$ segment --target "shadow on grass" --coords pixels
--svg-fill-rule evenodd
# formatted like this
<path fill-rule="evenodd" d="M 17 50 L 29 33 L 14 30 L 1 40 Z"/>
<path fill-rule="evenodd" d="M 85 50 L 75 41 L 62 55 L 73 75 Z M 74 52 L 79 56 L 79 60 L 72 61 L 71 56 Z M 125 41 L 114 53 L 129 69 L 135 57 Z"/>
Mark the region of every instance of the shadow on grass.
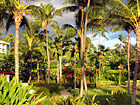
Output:
<path fill-rule="evenodd" d="M 50 84 L 44 83 L 33 83 L 33 87 L 36 92 L 36 94 L 44 93 L 41 95 L 43 96 L 47 96 L 48 98 L 56 95 L 60 95 L 61 94 L 61 90 L 65 89 L 64 88 L 63 86 L 58 85 L 54 83 Z"/>

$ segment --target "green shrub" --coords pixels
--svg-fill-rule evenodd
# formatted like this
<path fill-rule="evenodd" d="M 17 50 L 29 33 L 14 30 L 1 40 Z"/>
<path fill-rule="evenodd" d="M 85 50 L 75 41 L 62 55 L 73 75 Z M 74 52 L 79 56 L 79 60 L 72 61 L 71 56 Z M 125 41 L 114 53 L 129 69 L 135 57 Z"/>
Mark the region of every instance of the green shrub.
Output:
<path fill-rule="evenodd" d="M 21 80 L 18 84 L 18 80 L 16 78 L 16 81 L 14 77 L 11 82 L 8 83 L 5 79 L 4 75 L 3 75 L 0 81 L 0 105 L 35 105 L 40 102 L 44 100 L 47 97 L 40 98 L 41 94 L 35 98 L 35 93 L 31 94 L 32 95 L 28 94 L 32 87 L 32 86 L 23 87 L 22 82 Z M 34 102 L 33 100 L 34 98 Z"/>
<path fill-rule="evenodd" d="M 33 83 L 34 87 L 33 87 L 35 91 L 36 89 L 36 94 L 39 94 L 43 92 L 42 96 L 47 96 L 48 98 L 56 95 L 60 95 L 61 94 L 61 90 L 65 89 L 63 88 L 65 87 L 55 84 L 49 84 L 42 82 L 35 82 Z"/>
<path fill-rule="evenodd" d="M 79 97 L 69 97 L 66 99 L 65 99 L 62 97 L 57 96 L 53 97 L 50 99 L 50 103 L 52 103 L 54 105 L 98 105 L 99 103 L 99 101 L 95 102 L 94 103 L 96 95 L 94 96 L 92 97 L 94 98 L 85 97 L 87 96 Z"/>
<path fill-rule="evenodd" d="M 105 105 L 123 105 L 126 100 L 126 92 L 120 93 L 120 91 L 116 91 L 118 92 L 113 93 L 113 96 L 112 94 L 111 100 L 110 100 L 106 98 L 106 100 L 104 104 Z"/>
<path fill-rule="evenodd" d="M 127 77 L 126 76 L 122 76 L 121 79 L 121 84 L 125 84 L 125 82 L 127 79 Z"/>
<path fill-rule="evenodd" d="M 69 88 L 68 90 L 72 95 L 73 97 L 78 96 L 79 96 L 79 90 L 77 89 L 73 89 Z"/>

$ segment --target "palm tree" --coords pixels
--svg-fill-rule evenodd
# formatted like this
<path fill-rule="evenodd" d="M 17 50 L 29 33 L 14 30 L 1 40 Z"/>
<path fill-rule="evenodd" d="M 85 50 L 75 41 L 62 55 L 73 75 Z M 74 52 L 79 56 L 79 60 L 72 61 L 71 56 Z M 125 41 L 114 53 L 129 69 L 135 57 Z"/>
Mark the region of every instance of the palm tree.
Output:
<path fill-rule="evenodd" d="M 44 29 L 44 25 L 46 28 L 46 45 L 47 53 L 48 67 L 48 85 L 50 82 L 50 57 L 48 45 L 48 35 L 47 28 L 48 24 L 52 21 L 51 19 L 53 18 L 53 14 L 55 10 L 53 6 L 54 5 L 48 4 L 43 5 L 43 3 L 41 3 L 41 8 L 40 8 L 37 10 L 34 11 L 37 13 L 37 19 L 38 17 L 37 21 L 39 21 L 39 22 L 43 29 Z"/>
<path fill-rule="evenodd" d="M 130 60 L 129 62 L 130 58 L 130 47 L 131 35 L 131 31 L 133 27 L 132 27 L 130 23 L 129 25 L 129 23 L 122 20 L 116 19 L 113 19 L 117 21 L 113 21 L 115 22 L 110 24 L 116 24 L 116 22 L 118 26 L 115 26 L 111 28 L 111 31 L 116 32 L 116 31 L 125 29 L 128 33 L 128 48 L 127 52 L 128 58 L 127 57 L 128 69 L 128 93 L 130 93 L 130 62 L 129 64 Z"/>
<path fill-rule="evenodd" d="M 28 21 L 24 21 L 22 20 L 27 20 L 24 15 L 24 14 L 32 12 L 26 8 L 30 7 L 28 6 L 30 5 L 24 6 L 22 1 L 21 3 L 20 0 L 16 1 L 18 0 L 9 0 L 9 1 L 8 3 L 9 3 L 11 4 L 6 4 L 5 3 L 5 8 L 7 8 L 9 14 L 11 14 L 9 17 L 8 22 L 7 20 L 7 24 L 6 27 L 8 31 L 9 27 L 9 26 L 13 24 L 13 20 L 15 23 L 15 77 L 18 78 L 19 78 L 19 53 L 18 49 L 19 43 L 19 27 L 23 25 L 23 23 L 27 22 Z M 6 0 L 4 0 L 5 2 L 6 3 L 7 3 L 8 2 Z"/>
<path fill-rule="evenodd" d="M 85 50 L 86 38 L 87 24 L 88 15 L 88 11 L 90 3 L 91 0 L 86 1 L 88 0 L 65 0 L 64 4 L 65 3 L 71 3 L 76 5 L 74 6 L 69 6 L 64 8 L 67 10 L 74 11 L 79 10 L 79 16 L 77 16 L 81 18 L 79 18 L 80 20 L 80 27 L 81 37 L 80 35 L 81 39 L 81 55 L 80 53 L 81 59 L 81 84 L 80 95 L 82 98 L 83 94 L 83 83 L 85 83 L 86 96 L 87 94 L 88 96 L 86 81 L 85 73 L 84 68 L 84 61 L 85 63 L 84 58 Z M 85 24 L 84 23 L 84 11 L 85 7 L 87 7 L 86 14 Z M 85 28 L 85 32 L 84 34 L 84 29 Z M 86 27 L 83 26 L 86 25 L 84 26 Z"/>
<path fill-rule="evenodd" d="M 12 42 L 14 42 L 14 34 L 12 33 L 8 33 L 10 34 L 6 35 L 6 43 L 7 41 L 10 45 L 9 46 L 9 52 L 10 54 L 10 49 L 12 45 Z"/>
<path fill-rule="evenodd" d="M 115 44 L 114 46 L 118 48 L 116 49 L 119 49 L 120 55 L 122 57 L 123 48 L 123 44 L 126 44 L 127 37 L 123 37 L 123 35 L 121 33 L 119 36 L 120 43 Z M 120 68 L 119 73 L 119 85 L 121 85 L 121 72 L 122 66 L 122 62 L 121 62 L 120 66 L 119 70 Z"/>
<path fill-rule="evenodd" d="M 122 34 L 120 34 L 118 40 L 119 38 L 120 43 L 115 44 L 114 46 L 119 50 L 120 54 L 120 56 L 122 56 L 123 48 L 123 44 L 126 44 L 127 39 L 126 35 L 124 38 Z"/>
<path fill-rule="evenodd" d="M 57 22 L 52 22 L 51 25 L 54 30 L 55 30 L 56 34 L 55 34 L 52 36 L 56 38 L 54 38 L 55 40 L 56 45 L 55 43 L 57 51 L 57 52 L 59 56 L 60 71 L 60 85 L 62 85 L 62 64 L 61 66 L 62 62 L 62 51 L 63 53 L 62 48 L 63 48 L 65 43 L 64 43 L 66 40 L 66 43 L 69 42 L 70 39 L 75 36 L 77 32 L 76 31 L 74 28 L 69 28 L 65 31 L 61 26 L 60 28 Z M 55 37 L 56 36 L 58 37 Z"/>
<path fill-rule="evenodd" d="M 29 84 L 31 80 L 32 68 L 32 62 L 33 58 L 32 54 L 33 56 L 33 51 L 37 50 L 38 49 L 40 48 L 37 46 L 39 39 L 38 37 L 35 37 L 39 35 L 38 33 L 40 28 L 39 26 L 33 23 L 29 23 L 29 30 L 27 27 L 27 29 L 23 35 L 21 36 L 24 37 L 25 41 L 25 47 L 26 45 L 25 50 L 25 52 L 24 50 L 25 54 L 29 54 L 30 56 L 30 74 L 28 82 Z"/>
<path fill-rule="evenodd" d="M 139 37 L 140 31 L 140 13 L 139 0 L 128 1 L 128 6 L 127 6 L 120 0 L 106 0 L 108 7 L 106 5 L 105 10 L 106 11 L 110 11 L 111 16 L 112 15 L 109 20 L 111 22 L 110 20 L 114 18 L 112 17 L 116 17 L 120 18 L 120 17 L 126 22 L 127 22 L 133 26 L 131 27 L 133 27 L 137 37 L 136 36 L 137 48 L 136 60 L 134 72 L 133 85 L 132 98 L 131 105 L 135 105 L 136 97 L 136 88 L 137 74 L 139 65 L 139 61 L 140 45 L 140 35 Z"/>
<path fill-rule="evenodd" d="M 109 32 L 103 27 L 99 26 L 100 27 L 94 27 L 97 29 L 94 31 L 99 33 L 99 42 L 98 48 L 99 58 L 99 89 L 100 87 L 100 77 L 101 63 L 101 54 L 100 41 L 100 36 L 101 36 L 107 39 L 108 41 L 108 38 L 105 34 L 105 32 Z M 95 34 L 94 36 L 95 38 L 98 34 Z"/>

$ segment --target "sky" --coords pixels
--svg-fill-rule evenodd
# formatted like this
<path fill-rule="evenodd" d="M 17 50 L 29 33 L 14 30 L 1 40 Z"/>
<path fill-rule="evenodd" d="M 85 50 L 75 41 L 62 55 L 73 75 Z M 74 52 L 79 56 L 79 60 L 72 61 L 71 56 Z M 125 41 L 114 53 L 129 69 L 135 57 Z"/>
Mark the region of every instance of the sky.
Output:
<path fill-rule="evenodd" d="M 127 36 L 128 38 L 128 33 L 125 31 L 118 31 L 114 33 L 108 32 L 110 33 L 106 33 L 106 36 L 110 39 L 108 40 L 104 39 L 106 38 L 101 37 L 101 44 L 105 46 L 106 47 L 114 48 L 113 46 L 117 43 L 119 43 L 119 39 L 118 38 L 120 34 L 123 34 L 123 36 Z M 75 19 L 74 17 L 75 13 L 73 12 L 69 13 L 71 12 L 67 13 L 64 13 L 63 16 L 57 16 L 52 19 L 55 20 L 56 20 L 61 27 L 64 24 L 70 24 L 74 26 L 75 26 Z M 38 5 L 39 7 L 40 3 L 46 4 L 44 3 L 51 3 L 55 8 L 56 9 L 66 6 L 71 5 L 69 4 L 65 4 L 65 5 L 63 4 L 64 0 L 38 0 L 40 1 L 33 2 L 29 2 L 25 3 L 27 2 L 23 3 L 26 5 L 27 4 L 31 4 Z M 95 45 L 93 46 L 98 46 L 99 42 L 98 39 L 99 41 L 98 34 L 97 37 L 93 38 L 92 43 Z M 136 36 L 133 31 L 132 34 L 131 42 L 133 45 L 136 44 Z M 54 33 L 52 29 L 49 27 L 48 26 L 48 30 L 50 30 L 50 34 L 53 34 Z M 91 32 L 87 32 L 87 35 L 90 39 L 91 35 Z M 13 31 L 15 27 L 13 27 L 8 31 Z M 123 0 L 124 3 L 127 4 L 126 0 Z M 29 18 L 29 20 L 32 20 L 32 18 Z M 20 33 L 21 34 L 22 34 L 21 30 Z"/>

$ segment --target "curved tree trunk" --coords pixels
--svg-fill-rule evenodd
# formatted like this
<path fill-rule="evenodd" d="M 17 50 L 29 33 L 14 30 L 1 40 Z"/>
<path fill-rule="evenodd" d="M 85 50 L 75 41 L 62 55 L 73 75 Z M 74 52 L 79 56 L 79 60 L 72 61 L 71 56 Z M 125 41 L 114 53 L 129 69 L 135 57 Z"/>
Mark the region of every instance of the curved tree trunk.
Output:
<path fill-rule="evenodd" d="M 50 59 L 48 46 L 48 40 L 47 27 L 47 23 L 46 26 L 46 43 L 47 53 L 48 65 L 48 84 L 50 84 Z"/>
<path fill-rule="evenodd" d="M 127 59 L 128 65 L 128 93 L 130 93 L 130 66 L 129 62 L 130 56 L 130 46 L 131 34 L 131 30 L 128 30 L 128 35 L 129 33 L 128 38 L 128 61 Z"/>
<path fill-rule="evenodd" d="M 138 24 L 140 23 L 138 23 L 136 28 L 135 31 L 137 36 L 136 40 L 137 44 L 137 48 L 136 59 L 134 71 L 133 80 L 132 93 L 132 98 L 131 105 L 135 105 L 136 99 L 136 88 L 137 78 L 137 74 L 139 67 L 139 61 L 140 47 L 140 26 Z"/>

